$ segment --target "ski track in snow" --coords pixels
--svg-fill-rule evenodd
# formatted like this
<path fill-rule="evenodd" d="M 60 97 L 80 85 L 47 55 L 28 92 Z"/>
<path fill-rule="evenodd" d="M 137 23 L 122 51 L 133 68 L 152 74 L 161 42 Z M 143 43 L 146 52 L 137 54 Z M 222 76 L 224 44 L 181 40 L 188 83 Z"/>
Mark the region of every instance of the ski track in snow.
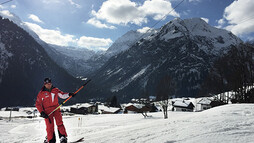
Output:
<path fill-rule="evenodd" d="M 106 143 L 104 142 L 113 143 L 193 143 L 199 142 L 206 143 L 226 143 L 230 142 L 237 143 L 241 142 L 244 143 L 252 143 L 254 139 L 254 104 L 233 104 L 217 107 L 201 112 L 174 112 L 168 111 L 169 119 L 163 119 L 163 114 L 160 112 L 148 114 L 153 116 L 145 119 L 141 114 L 124 114 L 102 115 L 87 115 L 65 116 L 63 120 L 68 134 L 69 141 L 71 141 L 84 136 L 84 142 L 89 143 Z M 41 118 L 34 119 L 15 119 L 9 123 L 5 120 L 0 120 L 0 124 L 1 128 L 0 133 L 0 143 L 10 143 L 14 142 L 19 143 L 35 143 L 43 142 L 44 138 L 46 134 L 44 122 Z M 58 137 L 56 142 L 59 142 Z"/>

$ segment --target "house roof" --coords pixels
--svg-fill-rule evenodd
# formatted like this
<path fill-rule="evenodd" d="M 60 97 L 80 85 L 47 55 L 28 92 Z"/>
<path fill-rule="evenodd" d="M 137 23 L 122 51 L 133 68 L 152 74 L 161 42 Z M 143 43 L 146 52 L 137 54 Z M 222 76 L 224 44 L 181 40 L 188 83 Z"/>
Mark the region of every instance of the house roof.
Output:
<path fill-rule="evenodd" d="M 98 109 L 102 111 L 110 112 L 114 113 L 119 110 L 121 109 L 119 108 L 113 107 L 109 107 L 102 105 L 98 105 Z"/>
<path fill-rule="evenodd" d="M 192 105 L 192 102 L 185 100 L 176 100 L 173 105 L 174 106 L 183 107 L 187 108 L 191 103 Z"/>
<path fill-rule="evenodd" d="M 202 98 L 197 104 L 210 105 L 211 104 L 211 100 L 207 98 Z"/>
<path fill-rule="evenodd" d="M 80 108 L 83 107 L 88 108 L 92 106 L 94 106 L 94 105 L 87 103 L 83 103 L 78 106 L 76 107 Z"/>
<path fill-rule="evenodd" d="M 139 109 L 140 109 L 144 106 L 146 105 L 142 104 L 132 103 L 127 103 L 129 104 L 125 105 L 125 108 L 131 106 L 133 106 Z"/>

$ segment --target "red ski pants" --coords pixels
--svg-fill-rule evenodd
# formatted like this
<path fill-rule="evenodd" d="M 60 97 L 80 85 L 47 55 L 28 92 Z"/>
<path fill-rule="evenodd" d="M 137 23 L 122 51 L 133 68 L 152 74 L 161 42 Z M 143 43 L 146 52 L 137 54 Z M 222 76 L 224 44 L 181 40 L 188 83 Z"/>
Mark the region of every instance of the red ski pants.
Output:
<path fill-rule="evenodd" d="M 59 108 L 58 110 L 57 110 L 49 116 L 49 120 L 48 118 L 46 119 L 45 120 L 46 126 L 47 136 L 48 140 L 51 140 L 53 138 L 54 134 L 54 119 L 55 119 L 57 127 L 58 127 L 58 130 L 60 134 L 65 136 L 66 138 L 67 136 L 67 134 L 65 128 L 63 124 L 62 117 L 60 110 Z M 48 114 L 56 108 L 52 108 L 53 110 L 46 109 L 45 112 L 47 114 Z M 51 124 L 49 121 L 50 118 Z"/>

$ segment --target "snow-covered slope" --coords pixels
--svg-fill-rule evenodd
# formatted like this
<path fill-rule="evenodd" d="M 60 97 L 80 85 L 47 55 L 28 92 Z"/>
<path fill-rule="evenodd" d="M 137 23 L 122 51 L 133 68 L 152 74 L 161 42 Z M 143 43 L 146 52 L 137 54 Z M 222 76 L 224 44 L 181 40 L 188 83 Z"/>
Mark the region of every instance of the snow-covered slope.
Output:
<path fill-rule="evenodd" d="M 160 112 L 156 113 L 148 113 L 151 117 L 146 119 L 145 120 L 141 114 L 125 114 L 103 115 L 91 115 L 67 116 L 62 119 L 64 123 L 68 134 L 69 142 L 80 137 L 84 137 L 84 142 L 89 143 L 110 143 L 114 142 L 121 143 L 139 143 L 143 142 L 150 143 L 216 143 L 252 143 L 254 139 L 254 104 L 232 104 L 213 108 L 202 112 L 174 112 L 168 111 L 169 119 L 163 119 L 163 113 Z M 0 142 L 11 142 L 34 143 L 42 142 L 46 136 L 45 123 L 42 118 L 37 118 L 35 119 L 15 119 L 10 122 L 4 120 L 0 120 L 0 124 L 1 128 L 0 133 Z M 59 141 L 57 137 L 57 142 Z"/>
<path fill-rule="evenodd" d="M 0 11 L 0 16 L 4 18 L 6 18 L 13 22 L 14 23 L 18 26 L 20 27 L 30 34 L 38 43 L 42 45 L 42 44 L 46 44 L 45 42 L 40 39 L 38 35 L 27 26 L 28 25 L 23 22 L 22 21 L 18 16 L 13 13 L 12 13 L 7 10 L 2 10 L 4 11 Z"/>
<path fill-rule="evenodd" d="M 161 31 L 160 40 L 166 40 L 164 41 L 170 40 L 176 38 L 187 36 L 191 39 L 197 41 L 199 45 L 198 45 L 201 49 L 207 53 L 212 54 L 221 54 L 220 52 L 224 50 L 226 50 L 222 48 L 227 48 L 231 45 L 236 45 L 243 42 L 241 40 L 230 32 L 226 30 L 213 27 L 209 25 L 203 20 L 199 18 L 195 18 L 182 20 L 179 18 L 177 18 L 172 21 L 171 21 L 161 28 Z"/>
<path fill-rule="evenodd" d="M 87 76 L 88 73 L 92 71 L 94 67 L 88 62 L 89 59 L 94 56 L 99 54 L 93 51 L 89 50 L 85 48 L 68 47 L 64 46 L 59 46 L 50 44 L 46 44 L 48 45 L 44 47 L 48 50 L 49 48 L 48 53 L 53 60 L 59 65 L 65 69 L 72 75 L 75 77 L 82 76 Z"/>
<path fill-rule="evenodd" d="M 135 31 L 133 30 L 129 31 L 115 41 L 108 49 L 105 54 L 105 56 L 110 57 L 111 57 L 120 53 L 130 48 L 130 47 L 141 39 L 144 38 L 146 38 L 151 35 L 156 33 L 158 31 L 156 30 L 152 29 L 147 33 L 142 33 L 137 30 Z"/>
<path fill-rule="evenodd" d="M 95 53 L 94 51 L 89 50 L 85 48 L 69 47 L 65 46 L 49 45 L 58 51 L 59 52 L 69 57 L 72 57 L 78 60 L 87 60 L 92 57 Z"/>
<path fill-rule="evenodd" d="M 117 55 L 118 54 L 127 50 L 140 40 L 140 39 L 147 38 L 156 33 L 158 31 L 154 29 L 150 29 L 149 32 L 145 33 L 140 32 L 137 30 L 134 31 L 134 30 L 129 31 L 122 36 L 117 39 L 108 49 L 108 50 L 103 53 L 99 54 L 93 56 L 88 60 L 86 62 L 89 67 L 91 67 L 90 73 L 94 72 L 100 68 L 112 57 Z"/>

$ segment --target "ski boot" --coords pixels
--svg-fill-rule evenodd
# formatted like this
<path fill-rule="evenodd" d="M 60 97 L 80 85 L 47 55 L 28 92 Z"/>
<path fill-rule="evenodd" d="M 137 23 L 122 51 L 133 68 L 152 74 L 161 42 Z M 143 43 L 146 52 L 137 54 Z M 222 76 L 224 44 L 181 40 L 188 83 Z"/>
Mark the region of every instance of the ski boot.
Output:
<path fill-rule="evenodd" d="M 42 143 L 49 143 L 46 135 L 44 142 Z"/>
<path fill-rule="evenodd" d="M 67 138 L 64 136 L 63 135 L 60 139 L 60 143 L 67 143 Z"/>
<path fill-rule="evenodd" d="M 53 137 L 49 142 L 47 136 L 45 138 L 44 143 L 56 143 L 55 133 Z"/>

